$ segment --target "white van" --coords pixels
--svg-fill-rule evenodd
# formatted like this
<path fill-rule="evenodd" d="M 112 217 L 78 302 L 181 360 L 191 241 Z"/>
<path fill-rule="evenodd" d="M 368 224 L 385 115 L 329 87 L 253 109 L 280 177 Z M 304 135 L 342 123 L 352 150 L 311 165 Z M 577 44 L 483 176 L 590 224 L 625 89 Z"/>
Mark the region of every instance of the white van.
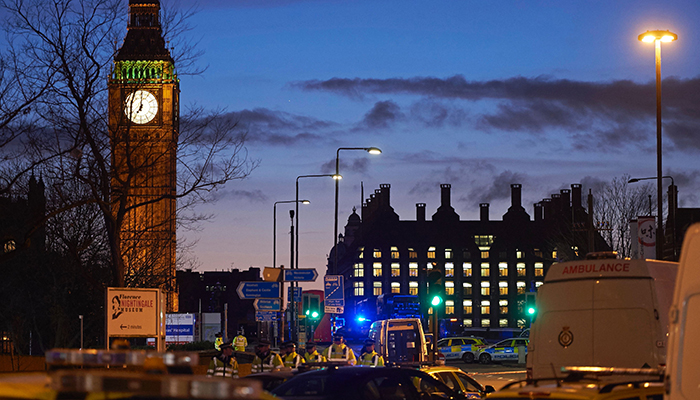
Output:
<path fill-rule="evenodd" d="M 695 223 L 686 232 L 681 252 L 679 270 L 672 304 L 669 315 L 670 323 L 670 331 L 668 351 L 668 361 L 666 373 L 666 394 L 665 399 L 680 400 L 700 399 L 700 346 L 698 342 L 700 335 L 700 224 Z"/>
<path fill-rule="evenodd" d="M 369 333 L 369 338 L 375 340 L 375 350 L 384 357 L 385 362 L 424 362 L 428 361 L 428 350 L 426 338 L 420 318 L 406 318 L 404 319 L 395 319 L 379 320 L 372 323 Z"/>
<path fill-rule="evenodd" d="M 545 378 L 560 375 L 561 366 L 589 366 L 637 368 L 648 367 L 656 368 L 665 363 L 666 343 L 668 328 L 668 311 L 671 302 L 678 264 L 674 262 L 607 258 L 566 262 L 553 264 L 546 275 L 544 283 L 538 290 L 536 302 L 537 316 L 531 328 L 527 360 L 527 378 Z"/>

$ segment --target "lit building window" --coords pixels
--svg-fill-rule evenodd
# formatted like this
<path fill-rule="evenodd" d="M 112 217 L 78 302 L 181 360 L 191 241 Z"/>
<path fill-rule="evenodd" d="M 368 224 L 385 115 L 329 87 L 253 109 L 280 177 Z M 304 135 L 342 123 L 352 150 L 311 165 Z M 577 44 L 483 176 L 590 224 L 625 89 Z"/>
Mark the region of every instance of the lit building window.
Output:
<path fill-rule="evenodd" d="M 454 287 L 455 289 L 454 281 L 445 281 L 445 294 L 451 296 L 455 295 L 454 294 Z"/>
<path fill-rule="evenodd" d="M 417 252 L 412 248 L 408 248 L 408 252 L 410 260 L 411 259 L 417 259 L 418 257 Z"/>
<path fill-rule="evenodd" d="M 472 327 L 473 325 L 473 320 L 471 319 L 464 319 L 463 322 L 463 326 L 466 327 Z"/>
<path fill-rule="evenodd" d="M 538 288 L 542 285 L 543 285 L 543 282 L 541 281 L 536 281 L 535 283 L 535 287 Z"/>
<path fill-rule="evenodd" d="M 472 284 L 468 282 L 463 282 L 463 296 L 471 296 L 472 294 Z"/>
<path fill-rule="evenodd" d="M 434 259 L 435 257 L 436 248 L 434 247 L 430 247 L 428 248 L 427 257 L 429 259 Z"/>
<path fill-rule="evenodd" d="M 488 300 L 483 300 L 481 303 L 481 314 L 490 314 L 490 301 Z"/>
<path fill-rule="evenodd" d="M 358 281 L 360 282 L 355 282 L 353 283 L 354 289 L 354 295 L 357 296 L 364 296 L 364 282 Z"/>
<path fill-rule="evenodd" d="M 508 282 L 506 281 L 499 281 L 499 294 L 502 296 L 508 295 Z"/>
<path fill-rule="evenodd" d="M 490 294 L 490 282 L 481 282 L 481 295 L 484 296 L 489 296 Z"/>
<path fill-rule="evenodd" d="M 358 250 L 358 258 L 360 259 L 364 258 L 364 247 L 359 247 Z"/>
<path fill-rule="evenodd" d="M 484 277 L 489 277 L 490 275 L 490 264 L 488 263 L 481 263 L 481 276 Z"/>
<path fill-rule="evenodd" d="M 526 276 L 526 264 L 524 263 L 516 263 L 517 273 L 519 277 L 523 277 Z"/>
<path fill-rule="evenodd" d="M 377 281 L 373 282 L 373 295 L 376 296 L 381 295 L 383 292 L 382 287 L 382 283 L 380 282 L 375 282 Z"/>
<path fill-rule="evenodd" d="M 413 277 L 417 277 L 418 275 L 418 263 L 414 262 L 410 262 L 412 263 L 409 263 L 409 276 Z"/>
<path fill-rule="evenodd" d="M 391 258 L 394 259 L 398 259 L 399 257 L 399 252 L 397 247 L 392 246 L 391 249 Z"/>
<path fill-rule="evenodd" d="M 506 319 L 499 319 L 499 326 L 502 327 L 507 327 L 508 325 L 508 320 Z"/>
<path fill-rule="evenodd" d="M 519 281 L 516 283 L 517 289 L 517 294 L 524 294 L 526 290 L 526 283 L 523 281 Z"/>
<path fill-rule="evenodd" d="M 490 246 L 493 244 L 494 236 L 492 235 L 475 235 L 474 238 L 475 242 L 477 246 Z"/>
<path fill-rule="evenodd" d="M 499 262 L 499 276 L 504 277 L 508 276 L 508 266 L 507 262 Z"/>
<path fill-rule="evenodd" d="M 537 262 L 534 264 L 534 268 L 535 276 L 543 277 L 544 275 L 544 270 L 543 263 L 539 262 Z"/>
<path fill-rule="evenodd" d="M 7 240 L 4 244 L 4 252 L 7 253 L 16 250 L 16 242 L 13 240 Z"/>
<path fill-rule="evenodd" d="M 364 275 L 364 265 L 361 263 L 358 263 L 354 264 L 354 276 L 357 277 L 363 277 Z"/>
<path fill-rule="evenodd" d="M 526 323 L 527 324 L 525 319 L 518 319 L 516 322 L 518 328 L 523 329 L 526 327 Z"/>
<path fill-rule="evenodd" d="M 484 327 L 489 327 L 491 326 L 490 319 L 482 319 L 481 322 L 481 326 Z"/>
<path fill-rule="evenodd" d="M 516 257 L 517 259 L 521 259 L 524 258 L 524 252 L 519 250 L 516 250 Z"/>
<path fill-rule="evenodd" d="M 454 277 L 454 264 L 452 263 L 445 263 L 445 277 Z"/>
<path fill-rule="evenodd" d="M 391 282 L 391 293 L 394 293 L 399 294 L 400 292 L 400 286 L 401 286 L 399 282 Z"/>
<path fill-rule="evenodd" d="M 380 263 L 375 262 L 374 264 L 373 262 L 373 276 L 376 277 L 381 277 L 382 275 L 382 264 Z"/>
<path fill-rule="evenodd" d="M 445 249 L 445 259 L 452 259 L 452 249 Z"/>
<path fill-rule="evenodd" d="M 427 270 L 432 270 L 434 268 L 435 264 L 430 262 L 426 265 Z"/>
<path fill-rule="evenodd" d="M 381 249 L 379 248 L 375 248 L 373 252 L 373 257 L 376 259 L 380 259 L 382 256 Z"/>
<path fill-rule="evenodd" d="M 398 263 L 392 263 L 391 266 L 391 275 L 392 277 L 396 277 L 400 276 L 400 264 Z"/>
<path fill-rule="evenodd" d="M 433 307 L 429 307 L 428 310 L 428 315 L 432 315 L 433 313 Z"/>
<path fill-rule="evenodd" d="M 552 252 L 552 257 L 550 258 L 554 259 L 557 259 L 557 249 L 554 249 Z"/>
<path fill-rule="evenodd" d="M 463 264 L 463 274 L 465 277 L 472 276 L 472 264 L 467 262 L 466 262 L 464 263 Z"/>
<path fill-rule="evenodd" d="M 463 313 L 466 314 L 472 314 L 473 310 L 472 305 L 472 300 L 463 300 Z"/>
<path fill-rule="evenodd" d="M 445 303 L 445 314 L 448 315 L 453 315 L 454 313 L 454 301 L 450 300 L 447 300 Z"/>
<path fill-rule="evenodd" d="M 481 250 L 480 252 L 482 260 L 483 259 L 488 259 L 490 255 L 489 251 L 487 250 Z"/>
<path fill-rule="evenodd" d="M 409 281 L 409 294 L 412 295 L 418 295 L 418 282 L 414 281 Z"/>
<path fill-rule="evenodd" d="M 499 313 L 502 314 L 508 314 L 508 300 L 504 299 L 500 299 L 502 300 L 499 300 Z"/>

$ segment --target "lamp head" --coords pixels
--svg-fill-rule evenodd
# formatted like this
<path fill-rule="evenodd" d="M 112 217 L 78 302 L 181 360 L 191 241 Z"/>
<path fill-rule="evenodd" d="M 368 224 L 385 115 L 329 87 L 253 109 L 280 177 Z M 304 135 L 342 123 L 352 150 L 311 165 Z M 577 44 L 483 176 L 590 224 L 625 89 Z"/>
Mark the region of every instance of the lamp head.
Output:
<path fill-rule="evenodd" d="M 645 42 L 650 43 L 654 42 L 658 40 L 662 42 L 671 42 L 677 40 L 678 35 L 667 30 L 666 31 L 656 30 L 654 31 L 647 31 L 639 35 L 638 38 L 641 41 Z"/>
<path fill-rule="evenodd" d="M 333 174 L 331 177 L 335 180 L 340 180 L 342 179 L 342 175 L 337 174 Z"/>
<path fill-rule="evenodd" d="M 375 155 L 381 154 L 382 153 L 381 149 L 374 147 L 370 147 L 365 149 L 368 153 Z"/>
<path fill-rule="evenodd" d="M 310 204 L 310 201 L 308 200 L 301 200 L 300 202 L 303 204 Z"/>
<path fill-rule="evenodd" d="M 634 183 L 639 182 L 639 179 L 635 178 L 631 178 L 633 179 L 629 179 L 628 182 L 629 183 Z"/>

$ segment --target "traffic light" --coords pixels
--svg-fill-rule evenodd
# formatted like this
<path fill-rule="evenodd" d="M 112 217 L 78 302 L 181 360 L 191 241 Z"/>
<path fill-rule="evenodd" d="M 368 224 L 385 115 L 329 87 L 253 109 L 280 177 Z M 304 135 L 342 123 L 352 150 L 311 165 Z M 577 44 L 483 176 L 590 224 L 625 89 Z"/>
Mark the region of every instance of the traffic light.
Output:
<path fill-rule="evenodd" d="M 310 294 L 304 293 L 302 297 L 302 307 L 304 315 L 308 318 L 314 321 L 320 319 L 322 313 L 320 308 L 321 306 L 320 296 L 314 294 Z"/>
<path fill-rule="evenodd" d="M 527 292 L 529 293 L 525 293 L 525 312 L 528 316 L 533 317 L 534 317 L 537 312 L 536 303 L 536 293 L 534 292 Z"/>
<path fill-rule="evenodd" d="M 438 307 L 444 303 L 445 292 L 443 282 L 443 273 L 438 270 L 434 270 L 428 274 L 428 304 L 432 307 Z"/>

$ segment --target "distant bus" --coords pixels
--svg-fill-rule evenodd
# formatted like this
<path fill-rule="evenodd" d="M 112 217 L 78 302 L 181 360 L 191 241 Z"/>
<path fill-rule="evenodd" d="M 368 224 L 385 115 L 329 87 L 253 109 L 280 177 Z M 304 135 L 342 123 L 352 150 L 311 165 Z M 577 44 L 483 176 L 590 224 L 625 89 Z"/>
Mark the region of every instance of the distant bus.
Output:
<path fill-rule="evenodd" d="M 378 320 L 402 318 L 422 318 L 421 307 L 418 296 L 414 295 L 388 294 L 383 294 L 378 296 L 376 301 L 377 309 L 377 314 L 376 319 Z"/>

